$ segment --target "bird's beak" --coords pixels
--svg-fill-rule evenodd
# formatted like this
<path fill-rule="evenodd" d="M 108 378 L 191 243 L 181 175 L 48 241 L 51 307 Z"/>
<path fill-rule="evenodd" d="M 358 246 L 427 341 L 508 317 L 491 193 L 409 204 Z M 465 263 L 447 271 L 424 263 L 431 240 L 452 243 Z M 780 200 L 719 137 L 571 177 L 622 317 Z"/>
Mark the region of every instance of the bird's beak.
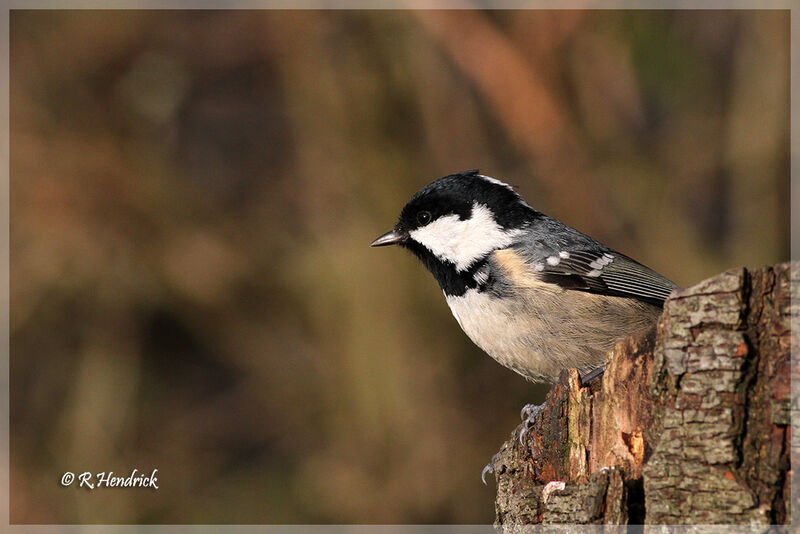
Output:
<path fill-rule="evenodd" d="M 392 230 L 376 238 L 370 245 L 372 247 L 392 245 L 397 244 L 405 240 L 407 236 L 402 233 L 395 230 Z"/>

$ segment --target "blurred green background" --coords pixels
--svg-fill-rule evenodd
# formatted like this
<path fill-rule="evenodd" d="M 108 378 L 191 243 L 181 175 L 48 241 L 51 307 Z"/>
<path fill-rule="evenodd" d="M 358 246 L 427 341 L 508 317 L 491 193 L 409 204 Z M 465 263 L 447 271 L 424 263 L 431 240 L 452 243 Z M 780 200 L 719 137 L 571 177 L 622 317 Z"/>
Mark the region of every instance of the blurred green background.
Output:
<path fill-rule="evenodd" d="M 521 404 L 541 401 L 546 388 L 529 384 L 473 347 L 454 321 L 434 280 L 410 254 L 394 249 L 368 249 L 369 241 L 390 228 L 411 193 L 441 175 L 473 168 L 516 185 L 528 202 L 687 286 L 731 267 L 775 263 L 789 258 L 789 11 L 11 11 L 11 522 L 200 523 L 491 523 L 495 484 L 481 485 L 479 471 L 518 423 Z M 64 471 L 129 472 L 159 470 L 160 490 L 80 490 L 58 484 Z"/>

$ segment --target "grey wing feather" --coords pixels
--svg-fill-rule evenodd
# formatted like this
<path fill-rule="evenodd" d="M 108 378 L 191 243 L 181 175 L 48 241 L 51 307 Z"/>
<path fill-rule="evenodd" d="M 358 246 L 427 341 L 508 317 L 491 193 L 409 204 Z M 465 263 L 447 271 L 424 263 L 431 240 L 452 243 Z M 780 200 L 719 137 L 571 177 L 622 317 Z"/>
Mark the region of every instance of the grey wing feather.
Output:
<path fill-rule="evenodd" d="M 542 275 L 578 277 L 588 290 L 623 296 L 631 296 L 661 304 L 677 286 L 666 278 L 623 254 L 609 250 L 600 252 L 599 251 L 565 251 L 569 254 L 568 258 L 562 258 L 556 266 L 546 266 Z"/>
<path fill-rule="evenodd" d="M 661 305 L 677 285 L 661 275 L 625 255 L 609 249 L 593 239 L 565 226 L 559 227 L 561 239 L 553 246 L 545 247 L 541 241 L 536 242 L 538 246 L 531 248 L 529 241 L 516 247 L 536 268 L 537 273 L 542 281 L 559 285 L 564 288 L 618 296 L 626 296 Z"/>

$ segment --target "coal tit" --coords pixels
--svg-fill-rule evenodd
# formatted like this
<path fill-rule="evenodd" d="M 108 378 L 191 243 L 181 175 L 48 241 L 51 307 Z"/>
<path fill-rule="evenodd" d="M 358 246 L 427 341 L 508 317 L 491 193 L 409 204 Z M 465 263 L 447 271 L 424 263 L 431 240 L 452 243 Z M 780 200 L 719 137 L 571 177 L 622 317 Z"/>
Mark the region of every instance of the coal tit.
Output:
<path fill-rule="evenodd" d="M 602 367 L 607 352 L 621 339 L 654 323 L 659 315 L 665 299 L 676 286 L 673 282 L 630 258 L 605 246 L 594 239 L 532 208 L 507 184 L 473 170 L 442 177 L 418 191 L 404 207 L 395 228 L 372 241 L 371 246 L 399 245 L 412 251 L 436 278 L 459 325 L 473 342 L 497 361 L 531 381 L 553 383 L 564 368 L 577 368 L 582 375 Z"/>

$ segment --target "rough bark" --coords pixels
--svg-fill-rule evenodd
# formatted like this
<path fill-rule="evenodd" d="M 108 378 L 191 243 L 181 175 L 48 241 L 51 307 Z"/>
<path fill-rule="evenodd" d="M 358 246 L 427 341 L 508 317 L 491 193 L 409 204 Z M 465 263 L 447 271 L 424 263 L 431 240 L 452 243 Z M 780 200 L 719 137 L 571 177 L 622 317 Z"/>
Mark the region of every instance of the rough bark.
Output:
<path fill-rule="evenodd" d="M 543 523 L 598 524 L 647 524 L 647 531 L 657 532 L 656 524 L 789 524 L 791 507 L 790 470 L 791 319 L 798 317 L 798 308 L 790 303 L 791 286 L 797 287 L 800 262 L 756 269 L 736 269 L 672 294 L 656 327 L 621 341 L 609 355 L 605 374 L 583 387 L 576 370 L 566 370 L 547 396 L 546 404 L 521 442 L 521 424 L 502 447 L 494 462 L 497 485 L 496 526 L 506 531 L 521 525 Z M 542 491 L 552 481 L 564 481 L 564 490 L 553 484 Z"/>

